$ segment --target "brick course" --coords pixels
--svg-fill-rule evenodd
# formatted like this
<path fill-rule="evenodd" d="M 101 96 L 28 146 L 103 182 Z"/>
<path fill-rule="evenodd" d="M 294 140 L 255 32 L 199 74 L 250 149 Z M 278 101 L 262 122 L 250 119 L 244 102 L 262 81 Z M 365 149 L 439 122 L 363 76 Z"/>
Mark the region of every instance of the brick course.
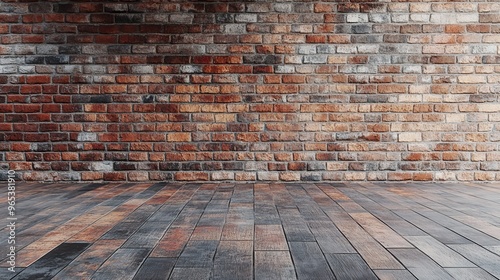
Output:
<path fill-rule="evenodd" d="M 61 181 L 134 181 L 157 180 L 202 181 L 338 181 L 342 180 L 397 181 L 467 181 L 500 180 L 500 29 L 500 7 L 497 1 L 365 1 L 359 0 L 266 2 L 86 1 L 26 1 L 4 0 L 0 10 L 0 158 L 24 180 Z"/>

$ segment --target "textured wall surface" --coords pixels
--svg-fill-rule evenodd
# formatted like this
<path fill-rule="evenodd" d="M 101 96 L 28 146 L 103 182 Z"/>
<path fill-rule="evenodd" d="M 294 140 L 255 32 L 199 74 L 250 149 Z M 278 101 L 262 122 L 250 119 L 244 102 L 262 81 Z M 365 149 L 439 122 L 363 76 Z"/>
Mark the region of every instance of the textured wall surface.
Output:
<path fill-rule="evenodd" d="M 297 181 L 382 180 L 500 180 L 500 3 L 496 1 L 361 1 L 357 0 L 319 1 L 101 1 L 4 1 L 0 5 L 0 156 L 4 169 L 14 169 L 23 180 L 125 181 L 164 180 L 267 180 Z"/>

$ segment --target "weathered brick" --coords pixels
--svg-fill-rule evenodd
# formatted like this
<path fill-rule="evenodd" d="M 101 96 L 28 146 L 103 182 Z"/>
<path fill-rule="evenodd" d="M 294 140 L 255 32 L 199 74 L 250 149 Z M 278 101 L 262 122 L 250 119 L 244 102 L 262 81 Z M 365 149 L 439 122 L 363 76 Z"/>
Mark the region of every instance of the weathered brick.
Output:
<path fill-rule="evenodd" d="M 231 181 L 235 180 L 235 174 L 232 172 L 220 171 L 222 172 L 215 172 L 211 174 L 211 180 L 218 181 Z"/>

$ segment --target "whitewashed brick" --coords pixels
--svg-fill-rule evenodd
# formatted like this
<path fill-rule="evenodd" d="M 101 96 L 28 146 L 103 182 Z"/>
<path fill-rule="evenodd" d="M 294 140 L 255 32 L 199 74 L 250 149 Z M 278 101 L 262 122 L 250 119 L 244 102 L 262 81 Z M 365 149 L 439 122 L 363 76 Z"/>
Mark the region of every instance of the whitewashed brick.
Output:
<path fill-rule="evenodd" d="M 94 133 L 80 132 L 77 137 L 77 141 L 84 142 L 93 142 L 97 141 L 97 135 L 98 134 Z"/>
<path fill-rule="evenodd" d="M 415 14 L 411 14 L 410 16 L 410 20 L 414 22 L 420 22 L 424 23 L 429 22 L 430 18 L 430 14 L 427 14 L 417 13 Z"/>
<path fill-rule="evenodd" d="M 246 24 L 226 24 L 224 27 L 224 32 L 226 33 L 233 34 L 237 34 L 246 33 Z"/>
<path fill-rule="evenodd" d="M 302 45 L 298 47 L 298 53 L 301 54 L 316 54 L 316 46 L 314 45 Z"/>
<path fill-rule="evenodd" d="M 346 21 L 349 23 L 361 23 L 368 22 L 368 14 L 360 13 L 349 13 L 348 15 L 347 13 Z"/>
<path fill-rule="evenodd" d="M 433 23 L 448 24 L 452 24 L 457 23 L 457 15 L 453 13 L 446 14 L 444 13 L 435 13 L 430 15 L 430 22 Z"/>
<path fill-rule="evenodd" d="M 92 170 L 97 171 L 113 171 L 113 162 L 109 161 L 104 161 L 102 162 L 94 162 L 91 164 L 92 168 Z"/>
<path fill-rule="evenodd" d="M 253 22 L 257 22 L 257 15 L 255 14 L 237 14 L 235 17 L 235 22 L 246 22 L 250 23 Z"/>
<path fill-rule="evenodd" d="M 458 14 L 457 17 L 457 22 L 460 23 L 478 23 L 479 21 L 479 14 L 475 13 L 477 14 Z"/>
<path fill-rule="evenodd" d="M 404 23 L 409 22 L 409 14 L 393 14 L 391 17 L 391 21 L 395 23 Z"/>

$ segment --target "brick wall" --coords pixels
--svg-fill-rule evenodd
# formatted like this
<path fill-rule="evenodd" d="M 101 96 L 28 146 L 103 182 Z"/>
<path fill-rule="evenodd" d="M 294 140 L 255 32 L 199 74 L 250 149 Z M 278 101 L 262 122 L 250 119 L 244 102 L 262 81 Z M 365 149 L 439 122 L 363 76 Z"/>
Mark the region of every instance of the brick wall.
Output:
<path fill-rule="evenodd" d="M 500 180 L 500 3 L 496 0 L 459 1 L 347 0 L 327 1 L 146 1 L 4 1 L 0 5 L 0 157 L 3 169 L 14 169 L 23 180 L 127 181 L 161 180 L 236 181 L 259 180 L 283 181 L 397 180 Z"/>

